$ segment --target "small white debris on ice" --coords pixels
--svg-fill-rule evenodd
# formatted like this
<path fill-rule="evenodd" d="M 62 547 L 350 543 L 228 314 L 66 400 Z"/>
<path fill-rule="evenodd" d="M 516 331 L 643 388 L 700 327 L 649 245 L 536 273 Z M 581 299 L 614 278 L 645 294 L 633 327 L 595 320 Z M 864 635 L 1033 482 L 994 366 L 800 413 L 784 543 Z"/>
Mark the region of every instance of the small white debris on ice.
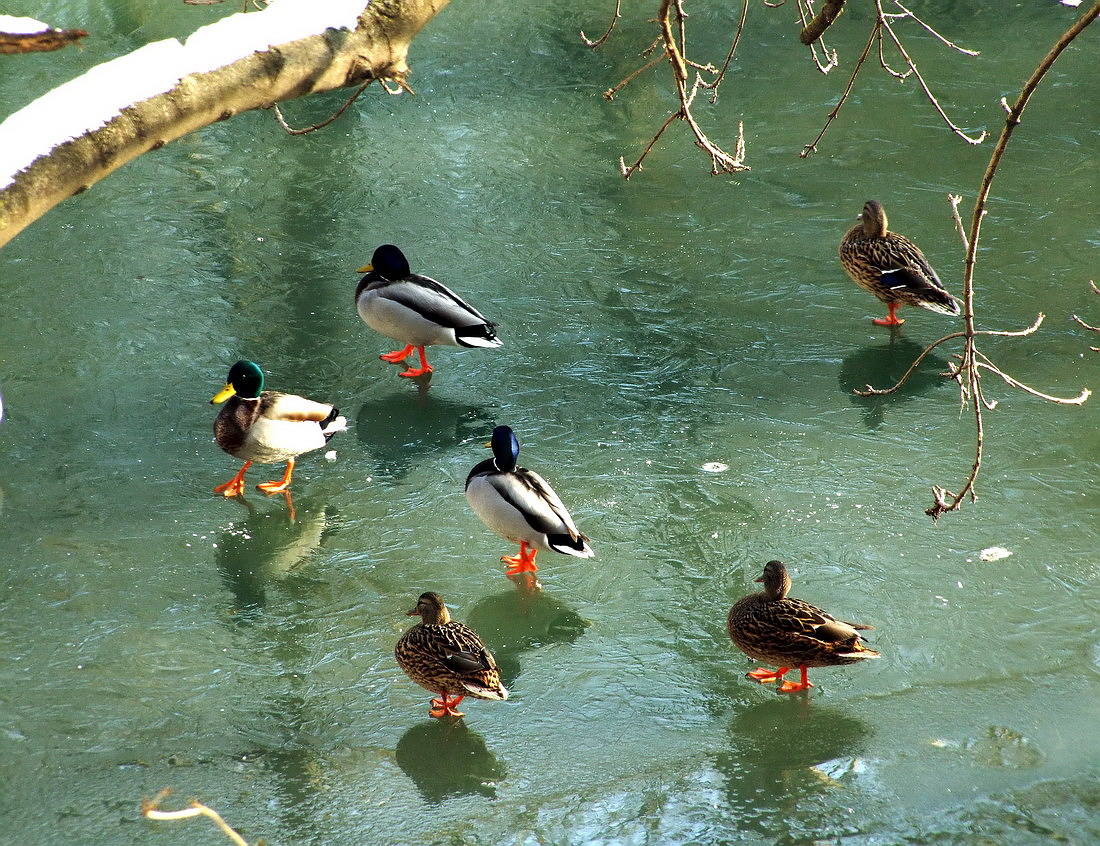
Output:
<path fill-rule="evenodd" d="M 728 465 L 720 462 L 708 462 L 702 465 L 702 469 L 707 472 L 714 473 L 720 473 L 728 470 Z"/>
<path fill-rule="evenodd" d="M 325 460 L 331 462 L 336 461 L 337 454 L 335 450 L 328 450 L 324 455 Z"/>
<path fill-rule="evenodd" d="M 1004 547 L 994 546 L 982 550 L 979 555 L 980 560 L 986 562 L 996 561 L 1011 556 L 1013 553 Z"/>

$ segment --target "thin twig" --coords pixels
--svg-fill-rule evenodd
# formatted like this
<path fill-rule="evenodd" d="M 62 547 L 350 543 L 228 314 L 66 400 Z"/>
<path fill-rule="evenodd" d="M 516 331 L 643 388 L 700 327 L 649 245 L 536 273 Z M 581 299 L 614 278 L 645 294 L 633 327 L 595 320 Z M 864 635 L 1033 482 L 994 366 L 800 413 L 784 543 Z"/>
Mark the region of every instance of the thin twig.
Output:
<path fill-rule="evenodd" d="M 371 78 L 361 84 L 345 103 L 329 117 L 321 122 L 302 129 L 295 129 L 289 126 L 284 117 L 278 104 L 274 104 L 271 109 L 281 127 L 289 134 L 293 136 L 303 135 L 320 129 L 332 123 L 342 115 L 375 79 Z M 403 84 L 399 79 L 398 85 Z"/>
<path fill-rule="evenodd" d="M 927 31 L 947 46 L 959 52 L 969 56 L 978 56 L 981 52 L 964 48 L 954 43 L 942 35 L 916 15 L 904 6 L 897 0 L 892 0 L 897 7 L 903 10 L 906 16 L 910 18 Z"/>
<path fill-rule="evenodd" d="M 989 134 L 984 129 L 977 137 L 971 137 L 951 121 L 933 94 L 914 63 L 890 25 L 882 9 L 881 0 L 875 0 L 882 28 L 886 30 L 898 51 L 912 70 L 926 97 L 943 120 L 954 133 L 973 145 L 981 144 Z"/>
<path fill-rule="evenodd" d="M 663 54 L 648 62 L 644 65 L 633 72 L 622 80 L 617 84 L 603 93 L 604 98 L 610 101 L 614 99 L 615 95 L 635 78 L 647 70 L 663 62 L 665 58 Z"/>
<path fill-rule="evenodd" d="M 991 371 L 1001 378 L 1008 384 L 1036 396 L 1053 403 L 1071 405 L 1081 405 L 1088 399 L 1092 391 L 1085 387 L 1075 398 L 1062 398 L 1043 393 L 1013 378 L 988 361 L 976 361 L 974 367 Z"/>
<path fill-rule="evenodd" d="M 153 800 L 142 800 L 142 813 L 148 819 L 165 821 L 184 819 L 199 816 L 204 816 L 214 821 L 225 835 L 237 846 L 250 846 L 235 830 L 230 827 L 216 811 L 194 800 L 188 808 L 175 811 L 162 811 L 157 808 L 160 802 L 170 792 L 166 789 L 160 792 Z"/>
<path fill-rule="evenodd" d="M 645 158 L 653 148 L 658 140 L 671 123 L 681 115 L 677 112 L 669 116 L 651 140 L 635 163 L 628 168 L 625 164 L 624 158 L 620 157 L 620 172 L 625 179 L 629 179 L 632 174 L 641 168 L 642 163 Z"/>
<path fill-rule="evenodd" d="M 614 12 L 611 22 L 606 31 L 603 35 L 594 41 L 588 39 L 582 29 L 580 32 L 580 37 L 585 44 L 591 48 L 597 48 L 603 44 L 610 36 L 615 28 L 617 22 L 621 17 L 620 10 L 621 4 L 621 0 L 616 0 Z"/>
<path fill-rule="evenodd" d="M 884 54 L 884 43 L 882 38 L 880 29 L 878 41 L 878 54 L 880 66 L 890 75 L 901 81 L 903 81 L 913 74 L 913 67 L 903 73 L 892 68 L 887 61 Z"/>
<path fill-rule="evenodd" d="M 713 90 L 710 100 L 712 104 L 716 103 L 719 86 L 723 80 L 734 55 L 744 30 L 749 6 L 749 0 L 744 0 L 742 10 L 730 49 L 722 66 L 713 81 L 701 83 L 701 87 Z"/>
<path fill-rule="evenodd" d="M 1084 328 L 1090 331 L 1096 332 L 1100 332 L 1100 327 L 1090 325 L 1083 320 L 1078 315 L 1073 314 L 1071 318 Z M 1089 284 L 1092 291 L 1100 296 L 1100 289 L 1093 280 L 1090 280 Z M 1090 347 L 1091 351 L 1100 352 L 1100 347 Z"/>
<path fill-rule="evenodd" d="M 831 124 L 835 120 L 854 87 L 855 79 L 862 68 L 880 31 L 881 23 L 876 21 L 863 52 L 857 61 L 855 67 L 846 87 L 837 103 L 828 115 L 825 123 L 818 135 L 811 143 L 805 146 L 799 154 L 801 158 L 805 158 L 812 152 L 817 152 L 817 145 L 821 140 Z"/>
<path fill-rule="evenodd" d="M 969 244 L 965 229 L 958 210 L 958 206 L 962 201 L 962 196 L 957 194 L 949 194 L 948 197 L 952 210 L 952 217 L 959 235 L 963 244 L 964 252 L 968 249 Z"/>

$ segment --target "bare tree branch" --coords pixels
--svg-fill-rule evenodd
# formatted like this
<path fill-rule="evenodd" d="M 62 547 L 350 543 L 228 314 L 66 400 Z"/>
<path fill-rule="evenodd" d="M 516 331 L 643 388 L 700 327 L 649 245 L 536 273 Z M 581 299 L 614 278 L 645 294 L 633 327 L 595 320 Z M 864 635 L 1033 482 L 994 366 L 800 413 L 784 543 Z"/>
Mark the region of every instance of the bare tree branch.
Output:
<path fill-rule="evenodd" d="M 925 512 L 935 520 L 945 513 L 959 509 L 965 498 L 975 499 L 975 485 L 980 469 L 984 446 L 984 423 L 982 411 L 986 406 L 981 383 L 981 370 L 992 370 L 1009 384 L 1050 401 L 1069 404 L 1082 404 L 1088 397 L 1090 392 L 1086 388 L 1074 398 L 1060 399 L 1046 395 L 1029 388 L 997 368 L 976 349 L 976 338 L 980 333 L 975 329 L 973 280 L 980 232 L 992 183 L 1005 150 L 1022 114 L 1040 83 L 1063 52 L 1075 38 L 1100 16 L 1100 0 L 1095 0 L 1090 8 L 1060 38 L 1036 68 L 1011 107 L 984 174 L 975 203 L 968 238 L 963 238 L 967 244 L 964 274 L 963 313 L 965 325 L 963 350 L 956 373 L 963 403 L 969 398 L 973 401 L 976 433 L 975 455 L 970 472 L 957 493 L 953 493 L 940 486 L 933 486 L 933 505 Z M 1018 334 L 1028 334 L 1038 328 L 1042 315 L 1030 329 Z"/>
<path fill-rule="evenodd" d="M 873 45 L 877 42 L 880 67 L 899 81 L 914 76 L 927 99 L 951 131 L 971 144 L 979 144 L 988 136 L 984 130 L 976 136 L 968 135 L 948 117 L 893 28 L 891 20 L 911 19 L 947 46 L 967 55 L 976 56 L 977 52 L 960 47 L 947 39 L 914 14 L 897 0 L 891 0 L 902 12 L 888 13 L 883 9 L 882 0 L 874 0 L 876 16 L 869 39 L 837 104 L 830 112 L 822 129 L 813 142 L 803 147 L 799 157 L 804 158 L 817 150 L 817 146 L 847 100 L 853 88 L 856 77 L 862 68 Z M 888 35 L 895 48 L 904 60 L 908 69 L 904 71 L 895 70 L 887 60 L 883 50 L 883 32 Z M 802 43 L 809 44 L 813 51 L 815 39 L 806 40 L 807 30 L 827 12 L 828 2 L 815 19 L 807 23 L 805 13 L 801 14 L 804 24 Z M 827 72 L 835 65 L 835 54 L 827 65 L 823 65 L 813 52 L 814 60 L 820 70 Z M 804 1 L 811 10 L 808 0 L 799 0 L 801 13 Z M 842 8 L 837 10 L 838 16 Z"/>
<path fill-rule="evenodd" d="M 691 62 L 685 58 L 686 29 L 684 12 L 680 0 L 662 0 L 657 19 L 660 32 L 660 42 L 673 73 L 673 79 L 680 107 L 666 119 L 634 164 L 628 167 L 620 157 L 620 172 L 627 180 L 640 168 L 644 160 L 666 129 L 677 119 L 687 122 L 695 137 L 695 144 L 710 156 L 713 175 L 733 173 L 750 169 L 744 162 L 745 152 L 743 124 L 739 124 L 739 132 L 734 154 L 730 154 L 711 141 L 692 113 L 691 108 L 699 89 L 706 84 L 699 71 L 717 72 L 712 68 Z M 614 89 L 604 93 L 607 98 L 637 75 L 637 72 Z M 696 70 L 694 81 L 690 81 L 689 67 Z"/>

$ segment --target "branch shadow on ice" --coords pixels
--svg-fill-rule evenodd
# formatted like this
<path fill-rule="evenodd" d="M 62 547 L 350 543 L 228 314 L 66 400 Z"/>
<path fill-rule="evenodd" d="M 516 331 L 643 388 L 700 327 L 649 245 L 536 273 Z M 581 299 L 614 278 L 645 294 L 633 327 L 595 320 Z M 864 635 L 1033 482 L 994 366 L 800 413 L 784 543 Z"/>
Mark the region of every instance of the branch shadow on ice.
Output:
<path fill-rule="evenodd" d="M 949 368 L 946 360 L 934 354 L 928 355 L 900 388 L 892 395 L 863 397 L 852 392 L 864 389 L 869 385 L 877 389 L 888 389 L 897 383 L 924 349 L 921 345 L 894 332 L 888 343 L 864 347 L 843 358 L 838 376 L 840 387 L 849 397 L 853 404 L 862 409 L 864 423 L 869 430 L 878 429 L 885 421 L 887 408 L 928 392 L 940 385 L 947 384 L 948 380 L 942 375 Z"/>

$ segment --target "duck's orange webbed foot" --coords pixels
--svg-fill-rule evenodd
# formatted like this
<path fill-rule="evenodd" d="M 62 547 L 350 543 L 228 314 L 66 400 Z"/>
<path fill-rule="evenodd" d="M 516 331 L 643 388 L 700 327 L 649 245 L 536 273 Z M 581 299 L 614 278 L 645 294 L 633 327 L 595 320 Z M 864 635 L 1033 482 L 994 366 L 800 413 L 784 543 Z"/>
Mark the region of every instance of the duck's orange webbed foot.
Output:
<path fill-rule="evenodd" d="M 897 303 L 892 302 L 887 304 L 888 310 L 888 316 L 884 318 L 875 318 L 871 321 L 876 325 L 889 326 L 901 326 L 905 321 L 896 316 Z"/>
<path fill-rule="evenodd" d="M 758 668 L 750 672 L 746 673 L 746 677 L 763 684 L 779 681 L 787 684 L 784 680 L 784 676 L 791 669 L 788 667 L 782 667 L 774 671 L 763 668 Z"/>
<path fill-rule="evenodd" d="M 268 494 L 272 494 L 287 491 L 291 482 L 295 462 L 293 458 L 288 460 L 286 470 L 282 479 L 278 481 L 273 481 L 261 483 L 257 485 L 258 489 Z"/>
<path fill-rule="evenodd" d="M 777 689 L 777 693 L 792 693 L 806 690 L 815 686 L 808 680 L 807 667 L 800 667 L 801 677 L 799 683 L 784 681 L 781 686 Z"/>
<path fill-rule="evenodd" d="M 506 576 L 512 576 L 527 572 L 534 572 L 538 570 L 535 560 L 538 550 L 529 548 L 527 542 L 521 542 L 519 553 L 514 556 L 502 556 L 501 561 L 511 566 L 506 572 Z"/>
<path fill-rule="evenodd" d="M 392 363 L 401 362 L 411 354 L 415 348 L 412 344 L 408 344 L 403 349 L 381 354 L 379 359 Z"/>
<path fill-rule="evenodd" d="M 446 693 L 442 693 L 440 698 L 433 698 L 431 701 L 432 707 L 429 713 L 432 718 L 441 718 L 447 716 L 456 718 L 465 716 L 465 714 L 456 710 L 456 706 L 462 701 L 464 695 L 451 698 Z"/>
<path fill-rule="evenodd" d="M 224 484 L 217 486 L 214 490 L 215 493 L 221 493 L 226 497 L 230 497 L 243 495 L 244 491 L 244 474 L 253 462 L 247 461 L 233 478 Z"/>
<path fill-rule="evenodd" d="M 412 378 L 432 373 L 433 371 L 426 358 L 425 350 L 423 346 L 419 346 L 415 348 L 419 351 L 420 368 L 411 367 L 398 375 L 402 377 Z M 408 349 L 410 352 L 413 348 L 411 345 Z"/>

